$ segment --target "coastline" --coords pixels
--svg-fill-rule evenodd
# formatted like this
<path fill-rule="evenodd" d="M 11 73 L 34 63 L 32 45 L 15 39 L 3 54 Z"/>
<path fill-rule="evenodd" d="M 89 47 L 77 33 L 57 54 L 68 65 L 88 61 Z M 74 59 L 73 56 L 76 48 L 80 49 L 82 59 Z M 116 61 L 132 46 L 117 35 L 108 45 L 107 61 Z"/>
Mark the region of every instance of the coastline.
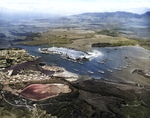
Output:
<path fill-rule="evenodd" d="M 22 99 L 21 100 L 19 104 L 23 101 L 22 100 L 26 100 L 32 107 L 33 99 L 28 99 L 19 95 L 27 86 L 35 84 L 63 84 L 68 86 L 71 91 L 70 93 L 62 93 L 52 99 L 47 97 L 42 101 L 34 102 L 34 104 L 39 105 L 38 108 L 42 110 L 45 110 L 46 114 L 51 114 L 54 116 L 61 116 L 62 114 L 67 115 L 71 113 L 70 117 L 72 116 L 76 117 L 80 113 L 81 117 L 83 115 L 87 117 L 92 117 L 93 114 L 98 115 L 100 111 L 101 117 L 104 112 L 108 116 L 114 117 L 119 116 L 122 118 L 126 118 L 126 115 L 134 113 L 135 108 L 138 112 L 141 111 L 145 114 L 149 113 L 150 104 L 149 99 L 150 80 L 141 75 L 137 74 L 136 73 L 132 74 L 133 70 L 138 67 L 144 69 L 149 69 L 149 58 L 147 57 L 141 59 L 141 57 L 137 58 L 127 55 L 127 56 L 131 61 L 132 66 L 127 68 L 120 71 L 113 72 L 114 77 L 118 77 L 119 79 L 114 80 L 110 78 L 110 80 L 102 79 L 96 79 L 85 76 L 75 74 L 68 71 L 63 68 L 56 66 L 51 66 L 43 65 L 38 68 L 39 64 L 34 65 L 34 69 L 32 68 L 27 68 L 27 70 L 23 70 L 17 75 L 11 75 L 12 71 L 6 72 L 6 76 L 4 77 L 4 73 L 0 74 L 9 82 L 0 82 L 5 86 L 1 91 L 3 92 L 1 98 L 7 98 L 5 99 L 12 98 L 14 99 L 9 101 L 15 105 L 17 105 L 14 100 Z M 78 47 L 77 50 L 81 49 L 81 51 L 85 51 L 92 50 L 90 43 L 84 46 L 87 47 L 83 50 L 84 47 Z M 6 100 L 2 102 L 7 107 L 11 108 L 14 106 L 9 106 L 9 102 L 8 104 Z M 113 49 L 113 51 L 119 51 L 119 48 L 124 48 L 124 47 L 128 48 L 131 46 L 120 46 L 117 50 Z M 77 49 L 70 46 L 74 44 L 61 44 L 66 46 L 71 45 L 67 48 L 72 48 Z M 54 72 L 51 76 L 46 74 L 50 71 Z M 126 109 L 131 109 L 131 110 L 127 112 Z M 75 40 L 80 44 L 79 40 Z M 46 73 L 42 73 L 44 69 Z M 76 108 L 78 108 L 78 112 L 76 112 Z M 66 109 L 63 113 L 62 109 Z M 81 39 L 83 42 L 84 44 L 84 39 Z M 23 105 L 25 108 L 26 106 L 24 103 Z M 36 88 L 33 90 L 37 91 Z M 28 61 L 27 59 L 23 61 Z M 101 118 L 106 118 L 105 116 Z M 131 108 L 134 108 L 133 111 Z M 138 104 L 139 108 L 137 106 Z M 76 46 L 78 45 L 73 45 Z M 140 46 L 135 46 L 138 47 Z M 7 56 L 10 57 L 12 56 Z"/>
<path fill-rule="evenodd" d="M 128 80 L 129 82 L 131 78 L 131 81 L 134 80 L 134 82 L 137 82 L 138 79 L 138 82 L 140 82 L 140 84 L 144 85 L 144 84 L 148 85 L 149 83 L 146 79 L 146 82 L 142 81 L 143 80 L 139 81 L 138 78 L 141 76 L 136 76 L 131 74 L 132 71 L 137 68 L 146 69 L 148 69 L 149 61 L 148 55 L 146 56 L 145 54 L 145 57 L 141 57 L 141 55 L 137 53 L 139 52 L 137 50 L 136 53 L 138 54 L 137 57 L 138 58 L 137 60 L 135 56 L 134 58 L 134 53 L 132 52 L 131 57 L 130 55 L 129 59 L 130 57 L 133 62 L 131 67 L 129 67 L 126 69 L 123 68 L 125 66 L 127 65 L 121 65 L 119 66 L 124 66 L 122 67 L 121 68 L 123 69 L 120 71 L 115 71 L 117 72 L 110 74 L 114 76 L 113 77 L 114 79 L 116 75 L 116 80 L 120 81 L 124 80 L 122 81 L 126 81 L 126 76 L 128 76 Z M 114 52 L 118 52 L 120 48 L 122 51 L 122 48 L 124 48 L 128 49 L 129 52 L 131 47 L 131 51 L 132 49 L 132 47 L 136 48 L 133 50 L 136 50 L 137 47 L 137 49 L 139 48 L 141 52 L 140 52 L 141 54 L 146 51 L 147 52 L 149 52 L 149 50 L 143 48 L 138 46 L 119 46 L 121 47 L 116 47 L 117 48 L 119 48 Z M 113 48 L 111 49 L 115 50 L 115 47 L 108 47 L 108 48 L 109 49 Z M 70 66 L 69 67 L 73 68 L 72 66 L 73 62 L 72 64 L 69 60 L 70 64 L 69 62 Z M 73 70 L 71 71 L 76 73 L 75 70 Z M 62 60 L 62 61 L 66 63 L 67 59 L 66 61 Z M 58 57 L 56 61 L 60 60 L 59 59 Z M 140 60 L 142 64 L 143 62 L 143 64 L 140 65 Z M 105 64 L 101 65 L 103 64 L 97 64 L 100 65 L 104 66 L 103 65 Z M 53 58 L 53 54 L 52 57 L 48 57 L 51 58 Z M 107 50 L 107 49 L 107 48 L 103 48 L 106 49 L 104 50 Z M 54 62 L 52 63 L 55 63 L 55 59 Z M 107 51 L 106 51 L 106 55 L 107 53 Z M 81 63 L 80 66 L 82 66 Z M 116 66 L 112 67 L 115 68 L 115 67 Z M 89 73 L 86 74 L 89 75 Z M 75 66 L 74 68 L 76 69 Z M 134 78 L 135 78 L 137 79 L 133 79 Z M 126 55 L 125 53 L 124 55 Z M 46 56 L 48 55 L 44 55 Z M 121 56 L 123 56 L 122 54 Z M 45 58 L 47 57 L 43 57 Z M 116 68 L 118 68 L 117 66 Z M 67 70 L 69 70 L 68 68 Z M 88 69 L 87 71 L 89 71 Z M 142 60 L 143 59 L 145 60 Z"/>
<path fill-rule="evenodd" d="M 9 105 L 12 103 L 11 105 L 21 106 L 26 108 L 26 104 L 22 104 L 12 101 L 15 100 L 20 99 L 20 102 L 24 101 L 28 101 L 32 105 L 33 101 L 37 105 L 39 109 L 44 110 L 48 113 L 52 114 L 53 116 L 57 116 L 62 113 L 66 115 L 71 113 L 70 110 L 75 111 L 77 106 L 81 114 L 87 117 L 92 117 L 93 114 L 98 114 L 99 111 L 103 111 L 107 115 L 112 117 L 118 115 L 125 118 L 125 114 L 129 114 L 134 111 L 127 112 L 124 110 L 129 109 L 134 105 L 138 105 L 141 107 L 135 109 L 140 110 L 144 113 L 149 110 L 150 104 L 148 100 L 149 96 L 149 86 L 145 84 L 145 86 L 139 83 L 143 82 L 143 80 L 139 81 L 138 82 L 136 78 L 136 82 L 127 80 L 125 82 L 121 82 L 113 80 L 97 79 L 92 79 L 88 77 L 75 75 L 67 71 L 62 68 L 55 66 L 48 66 L 43 63 L 41 69 L 49 71 L 56 71 L 52 76 L 48 76 L 44 74 L 39 71 L 32 70 L 22 71 L 16 75 L 11 75 L 11 72 L 6 73 L 5 79 L 14 82 L 6 83 L 0 83 L 4 86 L 1 91 L 1 98 L 5 99 L 2 101 L 6 108 L 12 109 L 14 107 Z M 54 84 L 61 85 L 63 84 L 68 86 L 71 91 L 70 93 L 61 93 L 60 95 L 56 96 L 52 99 L 46 96 L 46 98 L 41 101 L 36 101 L 32 99 L 28 99 L 18 95 L 29 85 L 33 86 L 34 84 L 38 85 Z M 148 98 L 142 97 L 139 101 L 139 97 L 143 93 Z M 62 107 L 68 110 L 63 113 Z M 57 107 L 57 114 L 55 114 L 56 110 L 51 108 Z M 75 113 L 69 117 L 79 115 Z M 7 99 L 12 98 L 8 103 Z M 148 65 L 143 60 L 143 64 Z M 33 88 L 34 91 L 37 91 L 36 88 Z M 120 74 L 124 73 L 126 77 L 126 73 L 122 72 Z M 2 72 L 0 75 L 5 75 Z M 24 50 L 26 55 L 28 53 Z M 19 80 L 25 80 L 20 82 Z M 97 105 L 98 103 L 103 105 Z M 10 58 L 12 56 L 7 56 Z M 133 65 L 132 69 L 135 66 Z M 35 64 L 39 64 L 39 62 Z M 82 104 L 84 107 L 82 108 Z M 144 80 L 145 83 L 147 82 Z M 32 106 L 34 108 L 32 109 L 36 108 Z M 106 117 L 101 117 L 104 118 Z"/>
<path fill-rule="evenodd" d="M 129 38 L 121 37 L 115 37 L 99 34 L 98 35 L 96 31 L 92 31 L 92 33 L 88 33 L 90 32 L 90 30 L 86 30 L 83 34 L 79 29 L 71 29 L 69 30 L 61 29 L 59 30 L 51 30 L 43 33 L 42 32 L 40 37 L 35 37 L 30 41 L 25 41 L 21 42 L 21 44 L 28 45 L 52 45 L 56 47 L 72 48 L 77 50 L 84 51 L 91 51 L 92 45 L 92 44 L 97 43 L 109 43 L 113 45 L 114 48 L 114 46 L 129 45 L 136 45 L 137 43 L 136 41 L 128 39 Z"/>

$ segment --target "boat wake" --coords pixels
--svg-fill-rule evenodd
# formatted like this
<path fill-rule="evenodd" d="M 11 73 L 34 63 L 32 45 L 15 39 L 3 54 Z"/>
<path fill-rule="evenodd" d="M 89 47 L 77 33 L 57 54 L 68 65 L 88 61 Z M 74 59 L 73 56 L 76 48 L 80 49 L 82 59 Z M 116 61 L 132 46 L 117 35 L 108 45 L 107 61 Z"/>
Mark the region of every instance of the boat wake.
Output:
<path fill-rule="evenodd" d="M 93 59 L 97 57 L 102 55 L 102 53 L 96 50 L 94 50 L 91 52 L 86 52 L 74 50 L 73 49 L 63 48 L 52 47 L 50 48 L 39 48 L 39 51 L 42 53 L 54 54 L 58 54 L 61 55 L 62 58 L 65 59 L 73 61 L 88 61 Z"/>

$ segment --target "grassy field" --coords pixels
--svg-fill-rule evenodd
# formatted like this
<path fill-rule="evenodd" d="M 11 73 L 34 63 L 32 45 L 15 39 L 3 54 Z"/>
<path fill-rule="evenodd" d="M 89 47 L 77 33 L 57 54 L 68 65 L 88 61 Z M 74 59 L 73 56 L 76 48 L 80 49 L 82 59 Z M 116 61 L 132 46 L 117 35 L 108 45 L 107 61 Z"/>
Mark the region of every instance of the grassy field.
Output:
<path fill-rule="evenodd" d="M 74 48 L 78 50 L 87 51 L 85 50 L 90 50 L 92 49 L 91 45 L 94 43 L 109 43 L 113 45 L 111 46 L 132 46 L 139 45 L 148 49 L 150 49 L 150 40 L 136 39 L 130 39 L 123 37 L 119 37 L 119 34 L 115 32 L 107 30 L 97 31 L 99 32 L 95 31 L 88 30 L 74 29 L 69 30 L 67 29 L 56 29 L 54 30 L 48 31 L 43 33 L 39 36 L 38 37 L 34 37 L 31 41 L 26 41 L 22 42 L 22 44 L 29 45 L 49 45 L 53 44 L 53 46 L 61 47 Z"/>
<path fill-rule="evenodd" d="M 33 40 L 29 41 L 22 42 L 22 44 L 29 45 L 39 45 L 48 44 L 46 45 L 53 44 L 70 44 L 75 40 L 79 39 L 90 38 L 94 36 L 94 34 L 92 33 L 88 33 L 84 32 L 80 33 L 74 31 L 74 30 L 72 31 L 64 29 L 55 29 L 57 30 L 53 30 L 42 33 L 40 36 L 32 38 L 32 39 Z"/>
<path fill-rule="evenodd" d="M 121 37 L 113 37 L 100 35 L 96 35 L 92 38 L 88 38 L 80 40 L 76 40 L 72 43 L 68 45 L 68 44 L 63 45 L 64 47 L 77 48 L 78 50 L 82 50 L 87 51 L 85 50 L 90 50 L 92 49 L 91 45 L 94 43 L 110 43 L 114 46 L 122 46 L 129 45 L 133 45 L 133 42 L 132 44 L 129 39 Z M 135 43 L 134 43 L 135 46 L 137 44 Z"/>
<path fill-rule="evenodd" d="M 97 31 L 98 34 L 100 34 L 114 37 L 118 37 L 119 35 L 119 33 L 115 31 L 112 30 L 112 31 L 106 29 L 106 30 Z"/>
<path fill-rule="evenodd" d="M 122 107 L 123 112 L 126 116 L 126 118 L 149 118 L 150 115 L 149 108 L 145 107 L 141 105 L 134 105 L 130 106 L 127 106 L 123 108 Z"/>
<path fill-rule="evenodd" d="M 145 40 L 141 39 L 133 38 L 135 39 L 130 39 L 136 41 L 140 46 L 145 48 L 149 50 L 150 50 L 150 39 Z"/>

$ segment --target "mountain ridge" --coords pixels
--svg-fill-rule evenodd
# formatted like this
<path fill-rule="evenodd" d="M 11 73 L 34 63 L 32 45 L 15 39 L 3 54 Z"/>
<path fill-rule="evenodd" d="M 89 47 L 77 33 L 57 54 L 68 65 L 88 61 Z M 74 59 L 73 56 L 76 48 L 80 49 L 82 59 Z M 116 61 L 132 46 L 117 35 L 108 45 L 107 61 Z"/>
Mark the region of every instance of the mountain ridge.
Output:
<path fill-rule="evenodd" d="M 140 14 L 128 12 L 122 11 L 119 11 L 115 12 L 96 12 L 84 13 L 75 15 L 71 15 L 74 17 L 79 16 L 84 16 L 93 15 L 95 17 L 112 17 L 117 16 L 115 17 L 120 17 L 123 18 L 121 17 L 132 18 L 136 18 L 134 17 L 138 18 L 142 18 L 144 16 L 149 16 L 150 18 L 150 11 L 145 12 L 144 14 Z"/>

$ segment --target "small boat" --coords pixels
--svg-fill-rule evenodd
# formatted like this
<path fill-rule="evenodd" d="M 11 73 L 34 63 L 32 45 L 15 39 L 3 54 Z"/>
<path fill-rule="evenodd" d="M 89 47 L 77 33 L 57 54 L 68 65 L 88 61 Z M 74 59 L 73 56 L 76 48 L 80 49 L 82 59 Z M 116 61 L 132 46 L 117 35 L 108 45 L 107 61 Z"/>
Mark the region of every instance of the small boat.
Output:
<path fill-rule="evenodd" d="M 73 60 L 73 62 L 78 62 L 75 60 Z"/>
<path fill-rule="evenodd" d="M 97 72 L 101 72 L 99 73 L 103 74 L 106 72 L 100 70 Z"/>
<path fill-rule="evenodd" d="M 109 59 L 104 59 L 103 62 L 107 62 L 108 60 Z"/>
<path fill-rule="evenodd" d="M 113 73 L 113 71 L 109 69 L 106 71 Z"/>
<path fill-rule="evenodd" d="M 126 69 L 128 67 L 124 66 L 123 69 Z"/>
<path fill-rule="evenodd" d="M 97 62 L 103 64 L 105 63 L 102 61 Z"/>
<path fill-rule="evenodd" d="M 89 72 L 88 73 L 93 74 L 95 73 L 91 71 L 87 71 Z"/>
<path fill-rule="evenodd" d="M 79 64 L 83 64 L 83 62 L 79 62 Z"/>
<path fill-rule="evenodd" d="M 128 58 L 125 54 L 124 57 L 125 59 L 129 59 Z"/>
<path fill-rule="evenodd" d="M 68 61 L 73 61 L 70 59 L 65 59 Z"/>
<path fill-rule="evenodd" d="M 61 56 L 62 59 L 67 59 L 65 57 Z"/>
<path fill-rule="evenodd" d="M 108 50 L 107 53 L 110 53 Z"/>
<path fill-rule="evenodd" d="M 78 72 L 77 68 L 76 70 L 75 68 L 74 70 Z"/>
<path fill-rule="evenodd" d="M 117 69 L 120 71 L 122 71 L 122 69 L 120 68 Z"/>
<path fill-rule="evenodd" d="M 121 71 L 123 69 L 119 68 L 115 68 L 115 70 L 117 70 Z"/>

